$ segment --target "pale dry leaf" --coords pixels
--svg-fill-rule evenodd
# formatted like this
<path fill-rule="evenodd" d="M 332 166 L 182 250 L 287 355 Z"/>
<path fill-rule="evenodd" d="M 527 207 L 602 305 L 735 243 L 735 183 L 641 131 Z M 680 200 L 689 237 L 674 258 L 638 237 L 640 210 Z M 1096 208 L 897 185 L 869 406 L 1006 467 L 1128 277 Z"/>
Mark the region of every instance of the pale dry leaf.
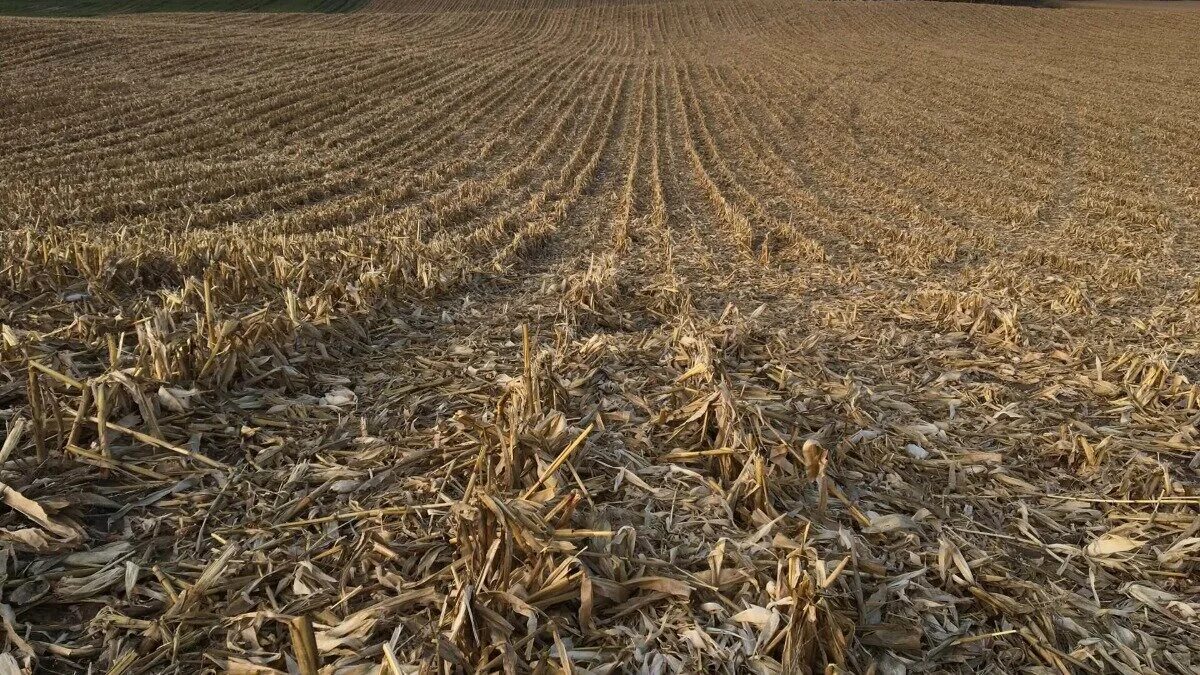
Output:
<path fill-rule="evenodd" d="M 755 605 L 751 606 L 737 613 L 730 617 L 730 621 L 742 623 L 750 623 L 755 625 L 761 629 L 766 627 L 771 621 L 773 616 L 776 612 L 761 606 Z"/>
<path fill-rule="evenodd" d="M 80 538 L 81 534 L 77 529 L 52 519 L 38 502 L 27 498 L 18 491 L 7 485 L 0 482 L 0 496 L 6 504 L 66 542 Z"/>
<path fill-rule="evenodd" d="M 888 514 L 870 518 L 870 523 L 867 527 L 863 528 L 863 532 L 867 534 L 877 534 L 916 529 L 917 525 L 915 521 L 909 516 L 901 514 Z"/>
<path fill-rule="evenodd" d="M 634 578 L 625 583 L 627 587 L 658 592 L 686 599 L 691 595 L 693 588 L 685 582 L 675 579 L 658 576 Z"/>
<path fill-rule="evenodd" d="M 1091 556 L 1100 557 L 1133 551 L 1138 549 L 1145 543 L 1117 534 L 1108 533 L 1097 538 L 1087 545 L 1085 549 L 1086 553 Z"/>

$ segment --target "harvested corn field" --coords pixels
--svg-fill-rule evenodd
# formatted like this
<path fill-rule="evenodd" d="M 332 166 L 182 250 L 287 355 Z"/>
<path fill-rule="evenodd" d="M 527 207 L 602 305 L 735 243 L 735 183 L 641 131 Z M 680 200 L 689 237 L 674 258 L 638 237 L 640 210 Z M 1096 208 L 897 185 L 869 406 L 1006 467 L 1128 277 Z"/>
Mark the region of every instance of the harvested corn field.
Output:
<path fill-rule="evenodd" d="M 710 672 L 796 673 L 1196 673 L 1200 666 L 1200 351 L 1200 13 L 1113 7 L 1042 9 L 934 3 L 683 0 L 642 2 L 376 0 L 345 14 L 145 13 L 90 19 L 0 18 L 0 457 L 3 672 L 197 673 Z"/>

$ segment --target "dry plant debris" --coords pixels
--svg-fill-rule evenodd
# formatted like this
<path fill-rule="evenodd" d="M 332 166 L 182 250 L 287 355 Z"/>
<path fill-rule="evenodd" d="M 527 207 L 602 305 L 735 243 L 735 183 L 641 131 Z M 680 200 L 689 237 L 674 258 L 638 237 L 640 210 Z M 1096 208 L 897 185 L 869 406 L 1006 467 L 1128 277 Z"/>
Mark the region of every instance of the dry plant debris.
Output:
<path fill-rule="evenodd" d="M 1200 673 L 1200 444 L 1200 274 L 1200 14 L 1123 7 L 1049 10 L 954 4 L 691 0 L 640 2 L 380 0 L 351 15 L 149 14 L 85 20 L 0 18 L 0 495 L 1 671 L 142 673 L 723 672 Z"/>

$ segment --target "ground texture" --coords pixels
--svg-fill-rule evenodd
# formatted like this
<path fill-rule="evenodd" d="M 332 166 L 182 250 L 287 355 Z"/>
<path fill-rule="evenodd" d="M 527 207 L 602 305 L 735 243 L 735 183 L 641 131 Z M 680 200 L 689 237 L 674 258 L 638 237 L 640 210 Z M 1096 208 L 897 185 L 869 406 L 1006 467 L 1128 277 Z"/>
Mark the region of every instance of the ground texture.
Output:
<path fill-rule="evenodd" d="M 95 19 L 0 18 L 0 488 L 1 672 L 181 672 L 750 672 L 1195 673 L 1200 666 L 1200 488 L 1200 269 L 1200 14 L 1099 6 L 1059 10 L 940 4 L 692 0 L 637 2 L 378 0 L 351 14 L 141 14 Z"/>

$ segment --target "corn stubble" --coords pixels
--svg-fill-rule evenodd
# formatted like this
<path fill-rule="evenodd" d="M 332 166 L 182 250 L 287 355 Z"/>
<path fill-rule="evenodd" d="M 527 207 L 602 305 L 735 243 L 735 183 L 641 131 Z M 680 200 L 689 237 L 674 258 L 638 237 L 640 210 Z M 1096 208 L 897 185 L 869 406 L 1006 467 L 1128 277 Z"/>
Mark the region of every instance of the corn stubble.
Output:
<path fill-rule="evenodd" d="M 238 673 L 612 672 L 901 673 L 905 672 L 1194 673 L 1200 664 L 1198 397 L 1200 166 L 1200 14 L 1115 8 L 1049 10 L 934 4 L 692 0 L 626 3 L 377 0 L 355 15 L 142 15 L 83 21 L 0 19 L 0 248 L 0 500 L 2 671 Z"/>

